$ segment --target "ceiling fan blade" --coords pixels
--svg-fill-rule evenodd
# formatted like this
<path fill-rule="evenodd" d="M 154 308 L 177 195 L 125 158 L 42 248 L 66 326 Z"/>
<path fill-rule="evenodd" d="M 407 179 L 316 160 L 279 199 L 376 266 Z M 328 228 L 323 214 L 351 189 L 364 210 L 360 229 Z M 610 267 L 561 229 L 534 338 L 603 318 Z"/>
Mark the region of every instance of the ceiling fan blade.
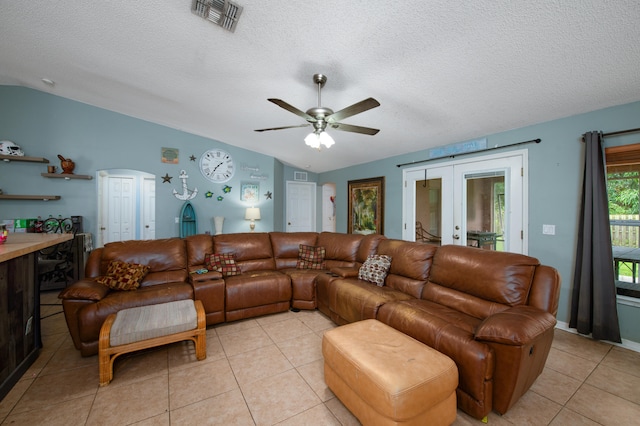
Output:
<path fill-rule="evenodd" d="M 309 124 L 304 124 L 300 125 L 288 126 L 281 127 L 269 128 L 260 129 L 256 129 L 253 131 L 259 132 L 275 130 L 289 129 L 292 128 L 307 127 L 311 125 Z"/>
<path fill-rule="evenodd" d="M 299 116 L 310 122 L 315 122 L 316 120 L 315 118 L 293 106 L 282 100 L 273 98 L 270 98 L 267 100 L 281 107 L 282 108 Z"/>
<path fill-rule="evenodd" d="M 364 100 L 343 109 L 333 113 L 327 117 L 327 121 L 331 123 L 335 123 L 343 119 L 363 112 L 376 107 L 381 106 L 379 102 L 373 98 L 368 98 Z"/>
<path fill-rule="evenodd" d="M 366 127 L 352 125 L 340 123 L 330 123 L 329 125 L 330 127 L 338 130 L 358 133 L 370 135 L 374 135 L 378 133 L 379 129 L 370 128 Z"/>

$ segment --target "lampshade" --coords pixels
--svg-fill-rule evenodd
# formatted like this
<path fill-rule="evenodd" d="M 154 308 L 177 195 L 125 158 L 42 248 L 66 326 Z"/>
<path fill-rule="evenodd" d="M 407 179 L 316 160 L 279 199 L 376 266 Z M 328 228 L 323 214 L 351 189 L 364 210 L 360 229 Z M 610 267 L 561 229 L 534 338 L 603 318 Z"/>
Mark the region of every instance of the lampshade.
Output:
<path fill-rule="evenodd" d="M 245 220 L 250 220 L 250 231 L 254 233 L 255 225 L 255 220 L 260 220 L 261 216 L 260 215 L 260 209 L 256 207 L 250 207 L 246 209 L 245 216 Z"/>
<path fill-rule="evenodd" d="M 246 209 L 245 216 L 245 220 L 260 220 L 261 218 L 260 213 L 260 209 L 256 207 L 251 207 Z"/>
<path fill-rule="evenodd" d="M 320 131 L 319 133 L 313 132 L 308 135 L 305 139 L 305 143 L 312 148 L 319 149 L 322 144 L 327 148 L 331 147 L 335 143 L 331 136 L 325 131 Z"/>

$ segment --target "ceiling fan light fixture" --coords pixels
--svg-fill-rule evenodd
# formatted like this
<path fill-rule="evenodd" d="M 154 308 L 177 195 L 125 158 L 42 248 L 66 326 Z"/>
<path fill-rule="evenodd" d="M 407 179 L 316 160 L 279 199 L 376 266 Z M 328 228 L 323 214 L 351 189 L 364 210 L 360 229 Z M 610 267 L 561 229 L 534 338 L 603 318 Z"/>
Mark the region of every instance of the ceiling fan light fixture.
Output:
<path fill-rule="evenodd" d="M 329 149 L 335 142 L 329 134 L 324 131 L 319 132 L 313 132 L 307 135 L 304 140 L 306 145 L 312 148 L 316 149 L 320 149 L 322 145 Z"/>
<path fill-rule="evenodd" d="M 325 146 L 326 148 L 330 148 L 335 142 L 331 136 L 325 131 L 322 131 L 319 136 L 319 140 L 321 144 Z"/>

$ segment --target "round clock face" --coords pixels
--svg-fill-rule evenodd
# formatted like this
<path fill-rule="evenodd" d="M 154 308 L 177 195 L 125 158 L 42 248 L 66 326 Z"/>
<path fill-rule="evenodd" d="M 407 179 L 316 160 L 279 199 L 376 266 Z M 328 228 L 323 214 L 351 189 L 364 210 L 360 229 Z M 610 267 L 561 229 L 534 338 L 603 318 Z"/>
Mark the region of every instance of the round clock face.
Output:
<path fill-rule="evenodd" d="M 233 177 L 235 170 L 234 162 L 230 154 L 223 150 L 217 149 L 212 149 L 205 152 L 200 159 L 200 169 L 205 178 L 206 178 L 213 182 L 220 183 L 227 182 Z"/>

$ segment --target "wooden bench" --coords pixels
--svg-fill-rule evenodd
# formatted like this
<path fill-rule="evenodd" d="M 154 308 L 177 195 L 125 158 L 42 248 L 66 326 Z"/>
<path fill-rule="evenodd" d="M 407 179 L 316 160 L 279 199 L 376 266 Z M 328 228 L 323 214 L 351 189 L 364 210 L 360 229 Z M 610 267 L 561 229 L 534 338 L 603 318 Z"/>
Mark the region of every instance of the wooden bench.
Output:
<path fill-rule="evenodd" d="M 101 328 L 99 339 L 99 364 L 100 386 L 107 386 L 113 378 L 113 365 L 116 358 L 123 354 L 185 340 L 193 340 L 195 347 L 197 360 L 202 360 L 206 358 L 206 323 L 205 312 L 201 301 L 191 299 L 138 307 L 123 310 L 108 316 Z"/>

